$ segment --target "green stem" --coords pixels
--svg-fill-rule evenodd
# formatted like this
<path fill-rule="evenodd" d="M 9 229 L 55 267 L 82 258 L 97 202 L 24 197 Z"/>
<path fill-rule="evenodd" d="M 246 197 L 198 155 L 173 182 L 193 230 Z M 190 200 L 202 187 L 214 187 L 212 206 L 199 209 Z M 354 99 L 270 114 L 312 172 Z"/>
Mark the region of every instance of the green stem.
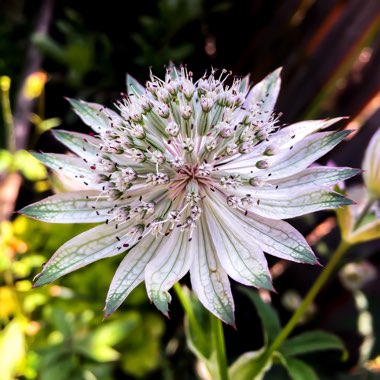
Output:
<path fill-rule="evenodd" d="M 198 323 L 192 307 L 188 297 L 185 294 L 180 284 L 178 282 L 174 284 L 174 290 L 187 316 L 191 321 L 193 325 L 198 326 Z"/>
<path fill-rule="evenodd" d="M 13 118 L 11 108 L 9 95 L 10 85 L 10 78 L 3 75 L 0 79 L 1 105 L 3 116 L 4 123 L 5 127 L 6 147 L 9 152 L 15 153 L 16 149 L 16 143 L 15 139 L 14 132 Z"/>
<path fill-rule="evenodd" d="M 226 356 L 226 352 L 224 336 L 223 328 L 221 320 L 210 313 L 212 334 L 213 344 L 216 350 L 217 362 L 219 376 L 220 380 L 229 380 L 227 363 Z"/>
<path fill-rule="evenodd" d="M 199 337 L 200 337 L 204 336 L 201 325 L 200 325 L 196 316 L 193 308 L 190 301 L 190 298 L 187 296 L 179 283 L 175 283 L 174 288 L 174 290 L 181 304 L 190 323 L 189 324 L 194 331 L 197 335 Z"/>
<path fill-rule="evenodd" d="M 228 373 L 228 369 L 226 357 L 226 353 L 223 329 L 222 322 L 218 318 L 214 316 L 210 313 L 211 330 L 212 336 L 212 343 L 215 348 L 216 352 L 217 367 L 219 375 L 219 380 L 229 380 Z M 192 329 L 196 330 L 197 336 L 201 337 L 205 335 L 201 325 L 200 325 L 190 301 L 190 298 L 187 296 L 179 283 L 174 284 L 174 290 L 181 304 L 190 323 Z M 211 342 L 206 342 L 205 340 L 204 344 L 210 344 Z"/>
<path fill-rule="evenodd" d="M 350 245 L 346 241 L 342 240 L 337 248 L 331 257 L 328 263 L 319 276 L 309 291 L 299 307 L 277 337 L 269 348 L 267 353 L 267 357 L 270 358 L 272 353 L 278 349 L 293 330 L 296 326 L 301 318 L 307 310 L 310 304 L 312 303 L 316 296 L 327 281 L 341 259 L 344 254 L 348 249 Z"/>

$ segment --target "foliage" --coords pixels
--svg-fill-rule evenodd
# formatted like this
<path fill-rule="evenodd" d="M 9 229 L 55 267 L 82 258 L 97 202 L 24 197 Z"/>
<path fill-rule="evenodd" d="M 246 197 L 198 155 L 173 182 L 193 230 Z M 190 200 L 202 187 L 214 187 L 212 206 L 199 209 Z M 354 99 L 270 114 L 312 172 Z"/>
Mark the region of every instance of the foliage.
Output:
<path fill-rule="evenodd" d="M 188 41 L 175 45 L 172 42 L 176 35 L 181 32 L 191 23 L 199 19 L 202 15 L 203 0 L 161 0 L 157 2 L 158 14 L 157 18 L 149 15 L 141 15 L 139 19 L 141 27 L 141 32 L 132 34 L 132 38 L 141 50 L 141 54 L 135 58 L 136 62 L 143 67 L 155 66 L 156 67 L 161 67 L 170 61 L 181 62 L 185 60 L 194 50 L 194 46 L 192 42 Z"/>
<path fill-rule="evenodd" d="M 3 222 L 1 227 L 2 231 L 1 249 L 6 255 L 1 257 L 0 270 L 4 277 L 6 283 L 0 287 L 1 312 L 0 321 L 7 326 L 1 331 L 0 348 L 2 355 L 2 375 L 5 380 L 12 379 L 16 375 L 31 379 L 68 379 L 112 379 L 115 368 L 128 374 L 141 377 L 160 367 L 161 338 L 164 332 L 163 318 L 158 314 L 144 309 L 146 298 L 143 291 L 136 291 L 127 310 L 103 322 L 101 310 L 104 294 L 107 288 L 107 270 L 101 265 L 94 266 L 84 273 L 72 276 L 67 283 L 38 289 L 32 289 L 31 275 L 45 262 L 47 257 L 66 239 L 81 231 L 86 227 L 69 225 L 49 225 L 19 216 L 11 223 Z M 95 284 L 89 288 L 88 283 Z"/>
<path fill-rule="evenodd" d="M 65 42 L 60 43 L 48 36 L 40 34 L 36 34 L 32 36 L 33 41 L 40 51 L 53 60 L 65 67 L 67 71 L 67 80 L 69 85 L 77 88 L 83 85 L 85 78 L 90 72 L 95 73 L 104 79 L 106 73 L 105 68 L 110 64 L 109 59 L 109 55 L 111 47 L 109 39 L 103 33 L 86 32 L 81 15 L 70 9 L 65 9 L 65 18 L 57 21 L 57 27 Z M 98 56 L 96 51 L 101 51 L 102 55 Z M 108 71 L 107 77 L 112 73 Z"/>

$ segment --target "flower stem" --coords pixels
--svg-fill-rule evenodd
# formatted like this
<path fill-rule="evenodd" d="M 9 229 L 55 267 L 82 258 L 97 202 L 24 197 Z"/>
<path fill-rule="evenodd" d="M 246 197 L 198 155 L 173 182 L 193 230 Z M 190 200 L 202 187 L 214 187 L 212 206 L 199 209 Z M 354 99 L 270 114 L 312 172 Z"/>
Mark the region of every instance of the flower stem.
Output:
<path fill-rule="evenodd" d="M 204 344 L 212 344 L 216 352 L 216 366 L 219 375 L 218 380 L 229 380 L 224 337 L 222 322 L 216 317 L 210 313 L 211 332 L 212 342 L 207 342 L 206 333 L 200 324 L 194 312 L 190 299 L 179 283 L 175 283 L 174 289 L 189 321 L 192 329 L 196 330 L 197 336 L 202 337 L 203 336 L 205 340 Z"/>
<path fill-rule="evenodd" d="M 10 104 L 9 93 L 11 81 L 9 77 L 5 76 L 0 76 L 1 107 L 4 121 L 6 138 L 6 147 L 9 152 L 15 153 L 16 149 L 16 145 L 14 132 L 13 117 Z"/>
<path fill-rule="evenodd" d="M 188 318 L 191 320 L 193 324 L 198 325 L 195 315 L 188 298 L 185 294 L 180 284 L 179 283 L 175 283 L 173 288 Z"/>
<path fill-rule="evenodd" d="M 293 330 L 296 326 L 301 318 L 304 314 L 318 293 L 327 281 L 335 268 L 344 254 L 348 249 L 350 245 L 346 241 L 342 240 L 337 248 L 331 257 L 328 263 L 319 276 L 311 288 L 302 302 L 300 306 L 277 337 L 269 348 L 267 354 L 268 360 L 274 352 L 278 349 Z"/>
<path fill-rule="evenodd" d="M 196 316 L 189 297 L 178 282 L 174 284 L 174 289 L 179 300 L 184 310 L 189 322 L 189 328 L 193 329 L 195 333 L 198 337 L 203 337 L 205 340 L 205 344 L 207 344 L 204 332 Z"/>
<path fill-rule="evenodd" d="M 226 352 L 224 336 L 223 328 L 221 320 L 210 313 L 212 333 L 213 344 L 216 351 L 217 363 L 219 375 L 219 380 L 229 380 L 227 363 L 226 356 Z"/>

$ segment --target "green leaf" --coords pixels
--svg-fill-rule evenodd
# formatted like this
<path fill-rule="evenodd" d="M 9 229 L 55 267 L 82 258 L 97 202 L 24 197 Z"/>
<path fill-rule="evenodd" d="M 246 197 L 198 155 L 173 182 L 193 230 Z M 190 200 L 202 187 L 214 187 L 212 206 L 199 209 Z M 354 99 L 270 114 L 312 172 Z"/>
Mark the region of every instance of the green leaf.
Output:
<path fill-rule="evenodd" d="M 95 49 L 94 46 L 94 37 L 84 37 L 69 41 L 71 42 L 66 46 L 65 53 L 65 63 L 78 73 L 80 77 L 84 76 L 87 72 L 91 70 L 94 60 Z"/>
<path fill-rule="evenodd" d="M 241 355 L 230 367 L 228 372 L 230 380 L 261 380 L 272 365 L 273 357 L 268 360 L 265 366 L 263 364 L 265 349 L 264 347 L 257 351 L 253 351 L 247 352 Z"/>
<path fill-rule="evenodd" d="M 36 33 L 32 35 L 32 41 L 36 48 L 48 56 L 61 63 L 65 63 L 65 50 L 57 43 L 51 38 L 43 33 Z"/>
<path fill-rule="evenodd" d="M 144 344 L 129 350 L 125 350 L 120 361 L 122 367 L 125 372 L 130 375 L 134 378 L 147 378 L 147 374 L 151 372 L 159 367 L 162 359 L 162 354 L 160 345 L 158 341 L 154 339 L 146 340 Z"/>
<path fill-rule="evenodd" d="M 74 360 L 74 357 L 67 353 L 63 357 L 58 360 L 54 361 L 51 365 L 45 366 L 41 369 L 39 376 L 39 380 L 52 380 L 50 379 L 59 380 L 63 380 L 72 379 L 74 375 L 78 371 L 77 364 Z"/>
<path fill-rule="evenodd" d="M 287 358 L 286 361 L 286 366 L 285 366 L 288 372 L 288 373 L 292 380 L 319 380 L 319 378 L 314 369 L 304 362 L 300 360 L 292 358 Z"/>
<path fill-rule="evenodd" d="M 281 329 L 280 321 L 276 311 L 268 304 L 263 301 L 259 296 L 257 292 L 249 290 L 245 288 L 240 288 L 240 290 L 248 296 L 255 306 L 262 323 L 264 331 L 265 341 L 266 345 L 267 345 L 274 341 L 274 340 L 279 333 Z"/>
<path fill-rule="evenodd" d="M 35 181 L 45 179 L 47 176 L 47 171 L 45 167 L 34 157 L 28 152 L 24 150 L 20 150 L 15 153 L 14 158 L 14 165 L 16 169 L 20 170 L 23 175 L 30 181 Z"/>
<path fill-rule="evenodd" d="M 88 357 L 99 362 L 107 362 L 116 360 L 120 358 L 120 353 L 112 347 L 127 338 L 130 333 L 140 327 L 140 315 L 135 312 L 127 313 L 127 318 L 123 320 L 112 321 L 101 326 L 94 331 L 81 342 L 77 343 L 76 349 Z"/>
<path fill-rule="evenodd" d="M 43 120 L 41 122 L 37 124 L 37 129 L 40 134 L 41 134 L 49 130 L 58 126 L 62 123 L 62 120 L 59 118 L 51 118 Z"/>
<path fill-rule="evenodd" d="M 291 338 L 284 342 L 280 350 L 281 353 L 286 356 L 291 356 L 313 352 L 318 351 L 333 349 L 337 350 L 346 351 L 343 342 L 336 336 L 330 333 L 322 331 L 310 331 Z"/>
<path fill-rule="evenodd" d="M 71 319 L 69 314 L 62 309 L 54 307 L 55 308 L 47 309 L 45 318 L 50 321 L 57 331 L 61 332 L 63 337 L 66 339 L 70 339 L 74 333 L 74 326 Z"/>
<path fill-rule="evenodd" d="M 0 150 L 0 173 L 7 170 L 12 164 L 13 158 L 12 154 L 9 151 L 5 150 Z"/>

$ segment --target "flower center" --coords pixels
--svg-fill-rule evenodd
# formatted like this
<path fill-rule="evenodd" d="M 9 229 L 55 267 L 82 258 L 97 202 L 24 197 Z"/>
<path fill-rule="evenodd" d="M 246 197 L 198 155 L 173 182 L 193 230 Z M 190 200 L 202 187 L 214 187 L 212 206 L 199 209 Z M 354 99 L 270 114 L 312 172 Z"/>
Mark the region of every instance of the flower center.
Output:
<path fill-rule="evenodd" d="M 177 172 L 170 184 L 169 189 L 169 193 L 172 200 L 176 199 L 182 192 L 186 191 L 187 186 L 191 181 L 196 182 L 199 187 L 208 186 L 208 187 L 212 186 L 213 180 L 209 177 L 213 170 L 213 165 L 206 163 L 201 164 L 198 163 L 194 164 L 186 164 L 181 167 Z"/>

